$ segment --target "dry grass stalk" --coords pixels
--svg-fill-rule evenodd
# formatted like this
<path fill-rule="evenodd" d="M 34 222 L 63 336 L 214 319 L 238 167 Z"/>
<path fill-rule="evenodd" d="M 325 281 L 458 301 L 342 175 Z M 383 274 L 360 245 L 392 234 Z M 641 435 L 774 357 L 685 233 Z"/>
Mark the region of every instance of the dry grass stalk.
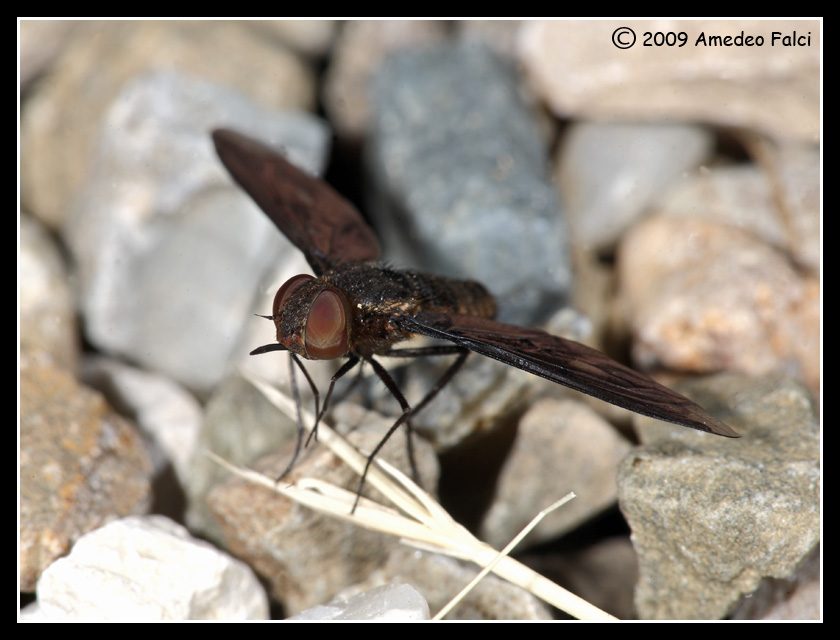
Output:
<path fill-rule="evenodd" d="M 485 569 L 474 582 L 490 571 L 523 588 L 550 604 L 579 619 L 612 620 L 612 616 L 550 581 L 507 555 L 513 547 L 546 514 L 573 496 L 567 496 L 545 510 L 501 553 L 477 539 L 454 519 L 428 494 L 402 473 L 383 460 L 376 459 L 369 469 L 366 482 L 378 489 L 396 508 L 380 504 L 363 497 L 354 512 L 350 513 L 357 495 L 343 488 L 312 478 L 302 478 L 289 485 L 251 470 L 237 467 L 208 452 L 213 459 L 243 478 L 266 487 L 314 510 L 368 529 L 400 537 L 403 543 L 470 561 Z M 364 469 L 367 458 L 327 425 L 319 425 L 318 441 L 329 448 L 360 475 Z M 292 400 L 264 381 L 252 376 L 246 376 L 275 406 L 294 418 L 297 410 Z M 304 425 L 314 424 L 312 416 L 304 414 Z"/>

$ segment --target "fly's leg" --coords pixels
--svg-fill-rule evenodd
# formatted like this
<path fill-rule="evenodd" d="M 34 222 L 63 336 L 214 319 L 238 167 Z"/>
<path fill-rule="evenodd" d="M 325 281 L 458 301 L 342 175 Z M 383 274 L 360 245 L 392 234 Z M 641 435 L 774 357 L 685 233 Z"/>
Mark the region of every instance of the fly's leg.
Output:
<path fill-rule="evenodd" d="M 411 417 L 417 414 L 426 407 L 442 388 L 450 381 L 463 365 L 469 352 L 464 348 L 452 346 L 441 346 L 424 348 L 395 350 L 381 355 L 404 357 L 414 357 L 430 355 L 443 355 L 457 353 L 458 357 L 449 367 L 421 401 L 412 409 L 391 376 L 383 366 L 372 358 L 367 358 L 377 375 L 382 381 L 401 406 L 403 412 L 380 441 L 369 456 L 363 471 L 356 498 L 351 513 L 355 511 L 362 494 L 368 470 L 376 456 L 394 432 L 404 423 L 407 427 L 407 451 L 414 479 L 419 480 L 413 444 L 413 430 L 411 424 Z"/>

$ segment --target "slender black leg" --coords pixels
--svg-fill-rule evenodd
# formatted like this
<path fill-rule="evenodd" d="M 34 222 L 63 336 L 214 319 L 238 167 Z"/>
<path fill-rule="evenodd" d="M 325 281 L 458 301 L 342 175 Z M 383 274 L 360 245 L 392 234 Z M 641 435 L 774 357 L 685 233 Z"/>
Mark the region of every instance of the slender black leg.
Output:
<path fill-rule="evenodd" d="M 369 468 L 376 456 L 394 432 L 405 423 L 407 427 L 407 451 L 414 479 L 419 482 L 419 477 L 414 450 L 411 418 L 425 408 L 438 393 L 454 376 L 463 365 L 469 352 L 464 348 L 453 345 L 443 345 L 428 347 L 390 350 L 380 355 L 391 357 L 412 357 L 459 354 L 458 356 L 420 402 L 413 409 L 408 403 L 395 381 L 381 364 L 371 357 L 365 358 L 371 365 L 378 376 L 401 406 L 402 414 L 389 429 L 368 457 L 360 482 L 355 503 L 351 513 L 355 511 L 362 493 Z M 307 446 L 313 437 L 317 442 L 317 428 L 327 411 L 336 383 L 360 362 L 360 357 L 352 355 L 332 377 L 322 406 L 320 402 L 320 395 L 309 373 L 295 354 L 290 353 L 290 384 L 297 411 L 298 438 L 292 459 L 277 481 L 282 480 L 293 468 L 303 446 Z M 302 371 L 313 393 L 315 404 L 316 421 L 304 445 L 303 436 L 304 432 L 300 392 L 294 370 L 295 365 Z M 274 345 L 267 345 L 254 350 L 253 354 L 285 349 Z"/>
<path fill-rule="evenodd" d="M 324 400 L 324 403 L 321 409 L 317 414 L 314 426 L 307 440 L 306 445 L 314 438 L 317 442 L 317 429 L 329 406 L 330 402 L 336 382 L 354 368 L 360 361 L 358 357 L 354 356 L 350 356 L 347 362 L 332 376 L 328 390 Z"/>
<path fill-rule="evenodd" d="M 411 417 L 425 408 L 443 387 L 448 384 L 464 363 L 470 351 L 459 347 L 432 347 L 428 348 L 397 350 L 384 355 L 393 355 L 403 352 L 416 352 L 412 354 L 403 354 L 407 357 L 415 357 L 421 355 L 440 355 L 458 353 L 458 357 L 449 367 L 421 401 L 412 409 L 391 376 L 374 358 L 367 358 L 377 375 L 399 403 L 403 412 L 380 441 L 369 456 L 362 474 L 356 498 L 351 513 L 355 511 L 362 493 L 369 468 L 376 456 L 391 436 L 401 425 L 406 424 L 407 428 L 407 449 L 413 477 L 417 482 L 419 475 L 416 463 L 413 446 L 413 430 L 411 424 Z"/>
<path fill-rule="evenodd" d="M 304 431 L 300 393 L 295 374 L 294 367 L 296 365 L 302 370 L 307 380 L 314 395 L 315 401 L 316 414 L 319 414 L 319 394 L 313 381 L 305 368 L 295 354 L 290 353 L 289 366 L 290 384 L 296 407 L 297 418 L 298 436 L 294 453 L 291 460 L 283 472 L 277 479 L 277 483 L 284 478 L 291 470 L 294 466 L 299 455 L 302 447 Z"/>
<path fill-rule="evenodd" d="M 296 354 L 290 353 L 289 367 L 290 379 L 290 384 L 297 411 L 298 437 L 293 457 L 284 471 L 277 479 L 278 482 L 287 475 L 294 466 L 303 446 L 307 446 L 313 437 L 317 440 L 317 428 L 327 408 L 336 381 L 349 371 L 360 361 L 355 355 L 349 359 L 333 377 L 322 408 L 320 405 L 320 395 L 310 375 Z M 303 440 L 304 428 L 303 424 L 300 393 L 295 374 L 294 364 L 302 371 L 312 391 L 314 398 L 316 419 L 312 429 L 304 445 Z"/>

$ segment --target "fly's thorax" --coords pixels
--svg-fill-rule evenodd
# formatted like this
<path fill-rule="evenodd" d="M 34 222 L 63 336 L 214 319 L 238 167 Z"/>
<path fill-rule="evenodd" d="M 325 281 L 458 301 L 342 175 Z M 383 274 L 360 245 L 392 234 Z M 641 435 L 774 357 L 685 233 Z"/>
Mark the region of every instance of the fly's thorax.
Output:
<path fill-rule="evenodd" d="M 494 318 L 496 311 L 495 300 L 480 283 L 452 279 L 415 272 L 391 269 L 375 263 L 354 263 L 342 265 L 322 275 L 322 279 L 346 294 L 352 316 L 350 339 L 350 352 L 363 357 L 385 352 L 412 335 L 404 329 L 406 325 L 405 319 L 423 311 L 434 311 L 452 314 Z"/>
<path fill-rule="evenodd" d="M 346 355 L 349 349 L 351 318 L 350 306 L 345 293 L 319 278 L 303 274 L 292 278 L 279 288 L 274 301 L 272 317 L 277 328 L 277 341 L 291 352 L 308 359 L 332 359 Z"/>

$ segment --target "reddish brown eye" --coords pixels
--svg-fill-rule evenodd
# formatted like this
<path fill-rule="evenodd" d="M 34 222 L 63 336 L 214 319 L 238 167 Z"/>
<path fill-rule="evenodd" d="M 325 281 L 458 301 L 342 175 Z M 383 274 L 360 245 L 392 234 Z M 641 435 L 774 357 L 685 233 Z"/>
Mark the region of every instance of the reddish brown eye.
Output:
<path fill-rule="evenodd" d="M 307 354 L 311 357 L 317 359 L 333 359 L 346 355 L 348 348 L 347 320 L 345 306 L 339 294 L 334 291 L 326 290 L 319 294 L 310 309 L 307 324 L 305 340 Z"/>
<path fill-rule="evenodd" d="M 272 312 L 273 316 L 276 317 L 285 302 L 291 294 L 294 291 L 305 282 L 313 278 L 313 275 L 303 274 L 299 274 L 286 281 L 278 290 L 275 296 Z"/>

